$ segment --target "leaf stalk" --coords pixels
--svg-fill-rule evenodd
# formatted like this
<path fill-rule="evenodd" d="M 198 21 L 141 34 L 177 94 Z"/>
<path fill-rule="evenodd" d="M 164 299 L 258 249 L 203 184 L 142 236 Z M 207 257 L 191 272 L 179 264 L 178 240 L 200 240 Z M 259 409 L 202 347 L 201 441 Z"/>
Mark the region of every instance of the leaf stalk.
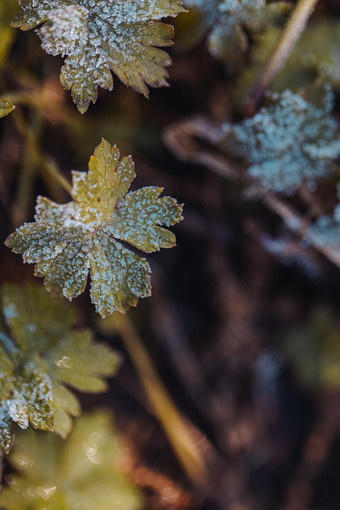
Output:
<path fill-rule="evenodd" d="M 182 417 L 169 396 L 162 382 L 154 369 L 152 362 L 144 346 L 142 341 L 131 322 L 126 316 L 117 313 L 115 318 L 114 323 L 127 350 L 144 387 L 146 393 L 154 410 L 156 415 L 162 426 L 173 448 L 178 460 L 191 481 L 197 486 L 203 487 L 206 485 L 207 475 L 206 469 L 200 452 L 192 436 L 192 430 Z"/>
<path fill-rule="evenodd" d="M 270 86 L 278 73 L 284 66 L 295 46 L 309 19 L 318 1 L 319 0 L 300 0 L 292 13 L 278 43 L 276 47 L 264 68 L 260 74 L 257 80 L 246 96 L 246 109 L 249 115 L 253 115 L 256 111 L 259 104 L 265 92 Z"/>

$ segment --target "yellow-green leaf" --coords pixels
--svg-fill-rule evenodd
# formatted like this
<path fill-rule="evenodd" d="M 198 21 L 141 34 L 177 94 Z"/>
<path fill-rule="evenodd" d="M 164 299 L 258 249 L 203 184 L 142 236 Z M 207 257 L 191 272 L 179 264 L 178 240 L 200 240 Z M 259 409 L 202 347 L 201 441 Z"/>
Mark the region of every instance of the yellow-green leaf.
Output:
<path fill-rule="evenodd" d="M 75 318 L 73 313 L 63 301 L 49 298 L 45 290 L 39 286 L 29 285 L 23 288 L 13 285 L 5 285 L 1 291 L 3 320 L 0 332 L 0 449 L 8 454 L 13 442 L 13 421 L 22 428 L 26 428 L 30 425 L 41 430 L 53 430 L 65 438 L 73 425 L 70 416 L 80 415 L 80 406 L 77 398 L 69 391 L 68 386 L 81 391 L 98 392 L 107 389 L 102 377 L 113 375 L 116 370 L 119 359 L 106 345 L 93 342 L 91 332 L 87 330 L 74 331 L 72 327 Z"/>
<path fill-rule="evenodd" d="M 2 99 L 0 99 L 0 118 L 5 116 L 15 109 L 15 106 L 10 102 L 6 100 Z"/>
<path fill-rule="evenodd" d="M 15 447 L 9 459 L 13 469 L 10 485 L 4 487 L 0 497 L 0 507 L 9 510 L 42 510 L 73 510 L 78 507 L 84 510 L 138 510 L 141 506 L 141 495 L 119 468 L 123 452 L 113 428 L 110 414 L 104 411 L 99 411 L 78 419 L 68 440 L 64 443 L 57 437 L 31 431 L 18 435 Z"/>
<path fill-rule="evenodd" d="M 146 252 L 154 252 L 162 247 L 169 248 L 175 246 L 175 235 L 163 227 L 173 225 L 182 219 L 182 206 L 170 197 L 159 198 L 162 188 L 146 187 L 134 192 L 127 193 L 135 174 L 133 162 L 129 156 L 120 160 L 118 148 L 103 140 L 89 161 L 89 172 L 73 172 L 72 202 L 61 205 L 42 197 L 38 198 L 36 210 L 36 222 L 24 224 L 5 241 L 14 252 L 22 254 L 25 262 L 36 264 L 35 275 L 44 277 L 46 287 L 49 291 L 63 295 L 70 300 L 82 293 L 85 288 L 89 270 L 91 274 L 91 297 L 96 309 L 103 317 L 117 310 L 125 312 L 129 306 L 136 305 L 139 297 L 149 296 L 151 292 L 150 269 L 148 262 L 120 244 L 117 240 L 122 240 Z"/>

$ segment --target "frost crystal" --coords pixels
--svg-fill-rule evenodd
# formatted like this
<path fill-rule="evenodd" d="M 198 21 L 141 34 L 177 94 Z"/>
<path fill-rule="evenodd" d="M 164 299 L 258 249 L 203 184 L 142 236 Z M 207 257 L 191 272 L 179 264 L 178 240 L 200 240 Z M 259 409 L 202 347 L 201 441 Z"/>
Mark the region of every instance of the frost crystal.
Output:
<path fill-rule="evenodd" d="M 42 41 L 42 46 L 45 51 L 53 55 L 59 55 L 57 54 L 68 55 L 75 51 L 77 45 L 82 44 L 87 34 L 87 27 L 89 12 L 86 8 L 76 5 L 70 5 L 63 8 L 53 10 L 49 15 L 49 22 L 45 23 L 38 31 Z"/>
<path fill-rule="evenodd" d="M 93 343 L 90 332 L 86 330 L 80 331 L 70 330 L 75 317 L 63 301 L 49 299 L 44 289 L 38 286 L 29 286 L 22 288 L 12 285 L 5 285 L 2 290 L 2 314 L 0 336 L 0 450 L 8 453 L 12 445 L 14 437 L 12 422 L 16 422 L 23 430 L 30 425 L 41 430 L 53 430 L 64 438 L 70 430 L 72 425 L 70 416 L 80 415 L 80 406 L 78 400 L 70 391 L 66 385 L 81 391 L 99 392 L 105 390 L 105 384 L 101 377 L 114 374 L 118 359 L 115 354 L 105 345 Z M 67 358 L 67 363 L 59 363 Z"/>
<path fill-rule="evenodd" d="M 323 93 L 319 104 L 307 100 L 300 95 L 287 90 L 279 95 L 272 95 L 270 106 L 262 108 L 259 113 L 237 125 L 226 124 L 222 125 L 221 145 L 231 156 L 244 158 L 249 164 L 248 173 L 260 183 L 263 188 L 291 194 L 300 186 L 303 181 L 313 181 L 319 177 L 328 175 L 335 167 L 334 161 L 340 153 L 340 139 L 335 119 L 329 115 L 333 107 L 333 94 L 326 88 Z"/>
<path fill-rule="evenodd" d="M 134 192 L 127 193 L 131 183 L 135 177 L 134 166 L 130 156 L 119 160 L 119 150 L 104 140 L 97 148 L 89 163 L 89 172 L 73 172 L 72 202 L 62 205 L 57 204 L 43 197 L 38 198 L 36 210 L 36 222 L 24 224 L 7 239 L 6 243 L 14 252 L 23 254 L 24 261 L 36 264 L 35 275 L 45 277 L 45 285 L 48 290 L 62 295 L 71 300 L 84 291 L 89 270 L 91 271 L 91 297 L 96 309 L 103 317 L 117 310 L 125 312 L 130 305 L 136 305 L 139 297 L 145 297 L 151 294 L 150 275 L 151 270 L 148 262 L 120 244 L 117 239 L 124 241 L 147 253 L 175 246 L 175 235 L 161 226 L 171 226 L 181 220 L 182 206 L 170 197 L 159 197 L 163 188 L 146 187 Z"/>
<path fill-rule="evenodd" d="M 189 8 L 197 8 L 202 14 L 202 21 L 206 29 L 209 33 L 208 38 L 208 46 L 210 53 L 218 59 L 237 62 L 242 54 L 248 47 L 248 34 L 256 35 L 257 33 L 261 34 L 268 23 L 280 14 L 288 11 L 290 4 L 284 1 L 280 2 L 268 3 L 264 0 L 185 0 L 185 6 Z"/>
<path fill-rule="evenodd" d="M 91 103 L 96 101 L 98 86 L 108 89 L 113 88 L 112 70 L 124 83 L 148 97 L 148 86 L 155 87 L 167 85 L 167 73 L 165 69 L 171 62 L 169 56 L 163 51 L 157 48 L 172 45 L 173 27 L 156 21 L 164 17 L 175 16 L 183 10 L 180 0 L 21 0 L 21 9 L 14 18 L 13 26 L 28 30 L 44 23 L 38 31 L 44 50 L 54 55 L 61 54 L 67 57 L 61 72 L 61 83 L 67 89 L 71 89 L 74 101 L 83 114 Z"/>

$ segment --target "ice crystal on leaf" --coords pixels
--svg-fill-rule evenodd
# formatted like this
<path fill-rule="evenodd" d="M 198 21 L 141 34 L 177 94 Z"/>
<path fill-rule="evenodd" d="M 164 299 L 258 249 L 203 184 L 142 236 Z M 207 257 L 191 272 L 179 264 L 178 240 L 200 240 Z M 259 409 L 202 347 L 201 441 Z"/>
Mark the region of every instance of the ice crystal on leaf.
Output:
<path fill-rule="evenodd" d="M 12 111 L 14 110 L 15 106 L 11 103 L 10 102 L 3 99 L 0 99 L 0 118 L 1 118 L 7 115 Z"/>
<path fill-rule="evenodd" d="M 90 101 L 96 102 L 98 86 L 108 89 L 112 89 L 113 81 L 111 71 L 115 73 L 121 81 L 147 97 L 148 93 L 147 85 L 154 87 L 167 85 L 167 72 L 164 68 L 171 63 L 170 57 L 157 47 L 165 47 L 172 44 L 173 28 L 169 25 L 159 22 L 162 17 L 175 16 L 183 10 L 180 0 L 20 0 L 21 9 L 14 18 L 12 25 L 27 30 L 42 24 L 37 30 L 45 50 L 52 55 L 60 54 L 67 57 L 61 71 L 61 83 L 67 89 L 71 89 L 73 100 L 83 114 L 88 108 Z"/>
<path fill-rule="evenodd" d="M 32 285 L 22 288 L 12 285 L 5 285 L 2 290 L 2 316 L 0 324 L 0 450 L 8 452 L 13 442 L 13 422 L 26 429 L 29 425 L 42 430 L 53 430 L 64 438 L 72 427 L 71 416 L 80 415 L 80 405 L 78 400 L 68 388 L 69 386 L 81 391 L 97 392 L 105 390 L 106 385 L 102 378 L 114 374 L 119 359 L 107 346 L 93 342 L 91 332 L 87 330 L 71 330 L 75 319 L 73 312 L 66 304 L 58 299 L 50 299 L 44 289 L 39 286 Z"/>
<path fill-rule="evenodd" d="M 185 0 L 184 3 L 187 8 L 195 8 L 202 13 L 202 23 L 205 31 L 208 31 L 208 49 L 213 56 L 221 60 L 237 62 L 242 54 L 248 47 L 248 34 L 254 35 L 258 34 L 262 34 L 267 24 L 281 14 L 287 12 L 290 8 L 290 3 L 283 1 L 268 3 L 264 0 Z"/>
<path fill-rule="evenodd" d="M 270 105 L 261 109 L 253 118 L 249 118 L 235 125 L 227 124 L 222 125 L 221 145 L 231 156 L 244 159 L 248 165 L 248 172 L 261 186 L 264 190 L 269 189 L 288 194 L 293 194 L 303 181 L 312 182 L 319 177 L 326 176 L 335 169 L 335 160 L 340 153 L 340 136 L 337 130 L 337 123 L 330 113 L 333 107 L 333 95 L 326 86 L 321 92 L 318 88 L 310 89 L 308 97 L 287 90 L 280 94 L 273 94 L 270 99 Z"/>
<path fill-rule="evenodd" d="M 9 458 L 12 468 L 11 483 L 3 488 L 0 498 L 0 507 L 9 510 L 27 509 L 34 510 L 73 510 L 77 508 L 84 510 L 136 510 L 141 508 L 141 496 L 122 472 L 120 465 L 124 456 L 123 449 L 113 429 L 111 417 L 106 411 L 99 411 L 78 419 L 70 436 L 66 442 L 62 442 L 56 437 L 32 431 L 19 434 L 13 451 Z"/>
<path fill-rule="evenodd" d="M 45 277 L 45 285 L 48 290 L 62 295 L 71 300 L 84 291 L 89 270 L 91 274 L 91 297 L 97 311 L 103 317 L 117 310 L 125 312 L 130 305 L 136 305 L 139 297 L 145 297 L 151 294 L 150 269 L 148 262 L 120 244 L 117 239 L 124 241 L 147 253 L 175 246 L 175 235 L 161 225 L 170 226 L 181 220 L 182 206 L 170 197 L 159 197 L 163 189 L 155 187 L 145 187 L 134 192 L 126 193 L 135 176 L 134 166 L 130 156 L 119 160 L 119 150 L 104 140 L 97 148 L 89 163 L 89 172 L 73 172 L 73 183 L 72 196 L 74 201 L 61 205 L 42 197 L 37 200 L 35 223 L 24 224 L 6 240 L 6 244 L 16 252 L 23 254 L 24 261 L 36 264 L 35 275 Z"/>

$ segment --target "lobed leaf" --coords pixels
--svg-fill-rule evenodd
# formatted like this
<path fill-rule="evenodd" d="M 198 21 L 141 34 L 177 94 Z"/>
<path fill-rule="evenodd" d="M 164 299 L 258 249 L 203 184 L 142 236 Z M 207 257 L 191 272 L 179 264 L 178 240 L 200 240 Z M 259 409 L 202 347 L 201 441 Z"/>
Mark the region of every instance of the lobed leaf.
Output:
<path fill-rule="evenodd" d="M 124 241 L 146 252 L 150 252 L 175 246 L 175 235 L 164 227 L 173 225 L 182 219 L 182 206 L 170 197 L 159 197 L 162 188 L 146 187 L 134 192 L 127 193 L 135 174 L 133 162 L 129 156 L 120 160 L 118 149 L 104 140 L 97 148 L 89 163 L 89 172 L 73 172 L 72 202 L 61 205 L 42 197 L 38 198 L 36 210 L 35 223 L 24 224 L 5 241 L 14 252 L 22 254 L 25 262 L 36 264 L 35 275 L 44 277 L 46 287 L 49 291 L 63 295 L 70 300 L 82 293 L 86 285 L 88 273 L 91 272 L 91 298 L 102 318 L 116 310 L 124 312 L 131 306 L 136 306 L 139 297 L 146 297 L 151 294 L 150 269 L 148 262 L 120 244 L 117 239 Z"/>
<path fill-rule="evenodd" d="M 72 426 L 71 416 L 80 415 L 80 405 L 77 398 L 69 391 L 68 386 L 81 391 L 98 392 L 107 389 L 102 377 L 114 375 L 119 360 L 115 353 L 103 344 L 94 343 L 90 330 L 75 331 L 71 329 L 75 319 L 73 312 L 62 301 L 49 299 L 44 289 L 34 285 L 29 285 L 24 288 L 13 285 L 5 285 L 1 292 L 3 321 L 0 333 L 0 447 L 2 451 L 9 452 L 14 439 L 13 422 L 25 429 L 30 425 L 41 430 L 53 430 L 62 437 L 66 437 Z"/>
<path fill-rule="evenodd" d="M 98 87 L 112 89 L 113 81 L 111 71 L 117 75 L 122 82 L 148 97 L 148 86 L 158 87 L 167 85 L 168 74 L 165 69 L 171 62 L 170 56 L 158 48 L 172 45 L 173 27 L 157 21 L 164 17 L 176 15 L 184 10 L 179 0 L 26 0 L 20 3 L 21 9 L 14 18 L 12 26 L 27 30 L 43 24 L 37 31 L 41 39 L 43 47 L 49 54 L 67 56 L 60 77 L 63 87 L 71 90 L 73 99 L 82 114 L 87 110 L 90 102 L 96 102 Z"/>
<path fill-rule="evenodd" d="M 303 182 L 313 183 L 317 178 L 329 175 L 335 168 L 335 160 L 340 153 L 340 136 L 338 132 L 336 120 L 330 114 L 333 107 L 334 97 L 328 86 L 321 89 L 317 87 L 309 89 L 305 93 L 295 94 L 289 90 L 271 96 L 269 106 L 264 107 L 252 118 L 246 119 L 238 124 L 223 124 L 221 131 L 220 144 L 229 155 L 235 158 L 242 158 L 248 166 L 248 173 L 264 191 L 268 189 L 292 195 Z"/>

